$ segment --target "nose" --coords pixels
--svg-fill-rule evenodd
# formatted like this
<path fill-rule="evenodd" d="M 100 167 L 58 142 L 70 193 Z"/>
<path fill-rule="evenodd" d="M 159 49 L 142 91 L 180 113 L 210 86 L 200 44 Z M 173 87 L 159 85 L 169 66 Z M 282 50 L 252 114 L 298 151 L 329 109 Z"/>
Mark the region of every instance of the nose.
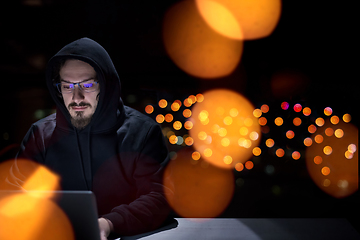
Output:
<path fill-rule="evenodd" d="M 73 95 L 72 100 L 77 103 L 81 102 L 84 98 L 83 92 L 79 89 L 79 86 L 75 86 L 73 91 Z"/>

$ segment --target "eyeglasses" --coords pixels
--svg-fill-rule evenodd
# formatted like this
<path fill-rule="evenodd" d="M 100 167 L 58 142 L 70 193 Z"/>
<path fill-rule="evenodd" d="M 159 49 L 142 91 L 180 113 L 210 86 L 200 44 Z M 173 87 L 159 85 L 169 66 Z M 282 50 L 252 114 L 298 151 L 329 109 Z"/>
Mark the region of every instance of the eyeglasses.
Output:
<path fill-rule="evenodd" d="M 85 80 L 81 82 L 76 83 L 72 83 L 63 81 L 59 83 L 56 84 L 56 86 L 59 92 L 62 93 L 72 93 L 74 90 L 76 85 L 78 85 L 79 89 L 85 92 L 93 92 L 99 89 L 99 85 L 98 82 L 93 79 L 89 80 Z"/>

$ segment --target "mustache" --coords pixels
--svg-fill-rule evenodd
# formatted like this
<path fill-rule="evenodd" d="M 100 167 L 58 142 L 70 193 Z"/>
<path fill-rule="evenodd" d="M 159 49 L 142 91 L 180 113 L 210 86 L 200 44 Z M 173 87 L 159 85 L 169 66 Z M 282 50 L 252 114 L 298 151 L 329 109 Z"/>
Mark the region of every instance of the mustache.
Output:
<path fill-rule="evenodd" d="M 78 104 L 74 102 L 73 102 L 68 105 L 69 110 L 71 107 L 84 107 L 85 106 L 92 107 L 91 104 L 83 102 L 81 102 Z"/>

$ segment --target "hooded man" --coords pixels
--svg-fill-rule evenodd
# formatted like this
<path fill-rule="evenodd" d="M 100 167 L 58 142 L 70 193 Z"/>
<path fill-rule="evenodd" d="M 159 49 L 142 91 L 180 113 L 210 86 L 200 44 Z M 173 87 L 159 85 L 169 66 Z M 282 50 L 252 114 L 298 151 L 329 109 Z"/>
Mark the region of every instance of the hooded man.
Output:
<path fill-rule="evenodd" d="M 163 192 L 162 177 L 163 169 L 168 160 L 167 150 L 160 126 L 151 119 L 135 110 L 124 105 L 120 97 L 120 80 L 112 61 L 105 49 L 96 42 L 88 38 L 82 38 L 67 45 L 51 58 L 48 64 L 46 74 L 46 82 L 52 97 L 57 106 L 56 113 L 44 118 L 33 124 L 23 140 L 17 159 L 29 159 L 44 165 L 61 177 L 61 190 L 91 190 L 96 196 L 99 218 L 99 224 L 103 240 L 110 235 L 114 237 L 136 234 L 152 230 L 160 226 L 168 212 L 168 206 Z M 13 165 L 8 181 L 19 186 L 26 181 L 21 173 L 21 167 Z"/>

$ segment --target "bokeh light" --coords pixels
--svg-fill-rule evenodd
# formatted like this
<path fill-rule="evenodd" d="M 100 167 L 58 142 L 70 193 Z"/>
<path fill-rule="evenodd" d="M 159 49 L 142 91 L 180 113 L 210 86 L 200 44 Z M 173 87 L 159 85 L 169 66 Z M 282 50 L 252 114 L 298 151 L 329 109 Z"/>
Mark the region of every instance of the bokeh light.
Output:
<path fill-rule="evenodd" d="M 298 151 L 294 151 L 292 154 L 292 158 L 295 160 L 296 160 L 300 159 L 301 155 Z"/>
<path fill-rule="evenodd" d="M 159 113 L 156 117 L 156 122 L 161 123 L 163 123 L 165 119 L 164 115 L 160 114 Z"/>
<path fill-rule="evenodd" d="M 342 118 L 345 123 L 347 123 L 351 121 L 351 115 L 349 114 L 344 114 Z"/>
<path fill-rule="evenodd" d="M 295 104 L 293 108 L 295 112 L 301 112 L 302 108 L 302 105 L 300 104 Z"/>
<path fill-rule="evenodd" d="M 53 239 L 57 240 L 68 239 L 70 240 L 75 239 L 71 224 L 65 213 L 63 212 L 59 206 L 50 199 L 31 194 L 31 192 L 24 192 L 20 193 L 15 193 L 9 196 L 0 199 L 0 222 L 1 228 L 0 235 L 0 239 L 4 240 L 17 239 L 21 239 L 38 240 L 39 238 L 44 239 Z"/>
<path fill-rule="evenodd" d="M 216 31 L 230 38 L 250 40 L 266 37 L 272 33 L 276 26 L 279 20 L 281 12 L 281 0 L 240 0 L 236 1 L 226 0 L 196 0 L 199 11 L 209 26 L 210 26 Z"/>
<path fill-rule="evenodd" d="M 310 137 L 318 144 L 313 144 L 306 149 L 306 162 L 308 171 L 315 184 L 326 193 L 337 198 L 342 198 L 352 194 L 358 190 L 358 151 L 354 151 L 353 155 L 350 159 L 349 145 L 352 150 L 351 151 L 355 150 L 358 145 L 358 131 L 357 127 L 344 121 L 339 121 L 336 125 L 337 130 L 333 131 L 328 129 L 333 129 L 334 125 L 330 118 L 323 122 L 323 127 L 319 127 L 315 133 Z M 329 134 L 330 130 L 333 134 Z"/>
<path fill-rule="evenodd" d="M 158 102 L 160 108 L 166 108 L 168 103 L 167 102 L 165 99 L 163 99 L 159 100 L 159 104 Z"/>
<path fill-rule="evenodd" d="M 204 93 L 204 101 L 194 105 L 192 110 L 193 114 L 191 120 L 195 126 L 189 131 L 190 135 L 194 140 L 194 148 L 202 154 L 205 161 L 207 161 L 216 166 L 226 168 L 233 168 L 237 162 L 243 163 L 252 156 L 252 149 L 257 146 L 260 140 L 260 127 L 257 120 L 253 115 L 254 109 L 253 105 L 243 96 L 233 91 L 223 89 L 219 89 Z M 227 164 L 223 161 L 225 156 L 230 156 L 232 160 L 231 164 Z"/>
<path fill-rule="evenodd" d="M 173 120 L 173 115 L 169 113 L 165 115 L 165 121 L 168 122 L 172 122 Z"/>
<path fill-rule="evenodd" d="M 182 103 L 180 102 L 182 101 L 177 100 L 173 102 L 171 106 L 172 111 L 178 111 L 180 108 Z"/>
<path fill-rule="evenodd" d="M 145 108 L 145 112 L 148 114 L 149 114 L 153 113 L 154 109 L 155 108 L 151 105 L 147 105 Z"/>
<path fill-rule="evenodd" d="M 289 129 L 286 133 L 286 137 L 289 139 L 293 139 L 295 136 L 295 135 L 294 131 L 290 130 Z"/>
<path fill-rule="evenodd" d="M 275 153 L 277 157 L 283 157 L 285 155 L 285 151 L 281 148 L 277 149 Z"/>
<path fill-rule="evenodd" d="M 305 107 L 303 110 L 303 114 L 306 116 L 310 116 L 311 113 L 311 109 L 309 107 Z"/>
<path fill-rule="evenodd" d="M 277 126 L 281 126 L 283 123 L 283 119 L 281 117 L 277 117 L 274 121 Z"/>
<path fill-rule="evenodd" d="M 74 234 L 69 220 L 64 212 L 57 205 L 54 201 L 56 201 L 53 195 L 53 191 L 60 190 L 60 177 L 42 165 L 25 159 L 17 159 L 16 166 L 21 173 L 21 177 L 24 182 L 17 188 L 5 182 L 0 183 L 0 190 L 25 190 L 23 191 L 15 191 L 10 194 L 0 196 L 0 224 L 1 228 L 0 235 L 0 239 L 24 239 L 37 240 L 41 235 L 41 239 L 74 239 Z M 4 176 L 8 175 L 10 167 L 14 165 L 15 161 L 7 161 L 0 164 L 0 174 Z"/>
<path fill-rule="evenodd" d="M 165 170 L 164 177 L 164 189 L 165 195 L 170 205 L 178 215 L 185 217 L 208 218 L 216 217 L 222 213 L 231 201 L 234 190 L 234 179 L 232 171 L 229 169 L 218 168 L 204 161 L 200 157 L 200 152 L 195 152 L 188 148 L 184 148 L 177 152 L 177 157 L 169 162 Z"/>
<path fill-rule="evenodd" d="M 287 102 L 283 102 L 281 103 L 281 107 L 283 110 L 287 110 L 289 107 L 289 103 Z"/>
<path fill-rule="evenodd" d="M 206 79 L 211 79 L 226 76 L 233 72 L 240 60 L 243 49 L 243 42 L 238 40 L 233 40 L 218 33 L 211 28 L 200 15 L 198 10 L 194 1 L 181 1 L 172 6 L 165 15 L 163 22 L 163 36 L 165 48 L 169 56 L 180 69 L 191 75 Z"/>

